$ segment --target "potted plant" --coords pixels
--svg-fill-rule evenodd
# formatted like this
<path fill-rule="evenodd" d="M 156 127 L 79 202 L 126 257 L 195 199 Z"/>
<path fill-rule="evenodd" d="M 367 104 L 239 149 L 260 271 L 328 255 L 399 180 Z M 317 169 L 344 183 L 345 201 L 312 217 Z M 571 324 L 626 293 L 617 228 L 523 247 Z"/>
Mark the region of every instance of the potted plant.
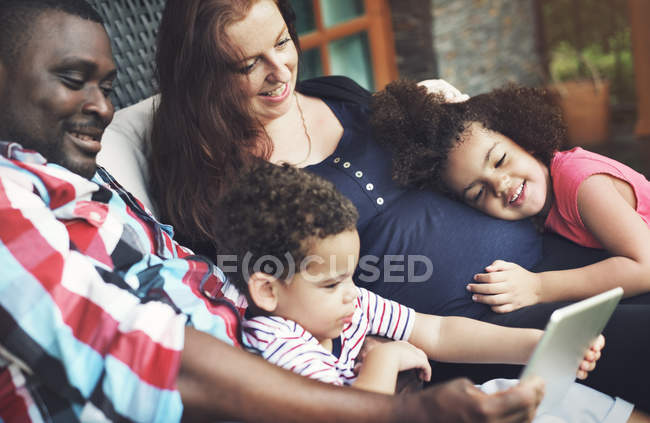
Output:
<path fill-rule="evenodd" d="M 585 60 L 586 65 L 591 71 L 592 77 L 585 79 L 573 79 L 560 82 L 556 81 L 551 85 L 551 89 L 556 93 L 559 105 L 562 110 L 567 127 L 569 147 L 576 146 L 588 146 L 601 144 L 609 140 L 610 122 L 610 86 L 609 81 L 603 80 L 596 69 Z"/>
<path fill-rule="evenodd" d="M 627 40 L 626 0 L 539 0 L 543 10 L 545 42 L 551 59 L 549 69 L 552 82 L 551 87 L 556 92 L 568 126 L 569 141 L 571 145 L 592 145 L 602 143 L 609 139 L 610 115 L 610 77 L 617 88 L 614 97 L 619 96 L 624 79 L 623 56 Z M 608 74 L 609 78 L 603 78 L 601 74 Z"/>

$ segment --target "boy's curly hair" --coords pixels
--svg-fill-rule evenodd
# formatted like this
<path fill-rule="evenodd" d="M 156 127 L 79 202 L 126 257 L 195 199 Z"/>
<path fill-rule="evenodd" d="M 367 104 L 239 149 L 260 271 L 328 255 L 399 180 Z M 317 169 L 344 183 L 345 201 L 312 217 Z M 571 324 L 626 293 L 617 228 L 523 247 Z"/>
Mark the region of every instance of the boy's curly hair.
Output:
<path fill-rule="evenodd" d="M 317 240 L 349 230 L 355 229 L 358 213 L 354 205 L 329 182 L 313 174 L 288 165 L 278 166 L 261 160 L 248 170 L 243 172 L 236 183 L 220 200 L 215 211 L 212 229 L 218 255 L 232 255 L 237 258 L 238 270 L 227 275 L 242 293 L 248 294 L 248 281 L 245 275 L 250 275 L 261 269 L 254 269 L 254 263 L 265 262 L 262 271 L 284 280 L 291 276 L 292 271 L 298 272 L 301 261 L 306 257 Z"/>
<path fill-rule="evenodd" d="M 383 90 L 374 94 L 371 103 L 371 115 L 370 122 L 378 142 L 393 151 L 393 178 L 401 184 L 421 189 L 433 189 L 453 195 L 444 184 L 441 177 L 447 162 L 449 151 L 463 140 L 462 134 L 472 122 L 478 122 L 488 129 L 505 135 L 548 166 L 555 151 L 565 144 L 566 128 L 553 94 L 546 90 L 512 85 L 473 97 L 462 103 L 448 103 L 441 94 L 431 94 L 423 87 L 411 81 L 399 80 L 391 83 Z"/>

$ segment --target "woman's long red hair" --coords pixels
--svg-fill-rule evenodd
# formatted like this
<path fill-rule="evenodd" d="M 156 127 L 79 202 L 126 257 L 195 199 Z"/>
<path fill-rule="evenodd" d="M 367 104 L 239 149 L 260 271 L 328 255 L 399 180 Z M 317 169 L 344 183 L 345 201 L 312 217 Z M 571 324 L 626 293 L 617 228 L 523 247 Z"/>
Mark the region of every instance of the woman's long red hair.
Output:
<path fill-rule="evenodd" d="M 256 0 L 168 0 L 163 14 L 159 31 L 156 60 L 158 82 L 161 96 L 153 121 L 149 170 L 151 192 L 163 221 L 171 223 L 188 241 L 209 241 L 209 225 L 215 204 L 242 168 L 252 160 L 252 151 L 267 160 L 272 151 L 272 144 L 250 110 L 246 97 L 237 84 L 233 65 L 241 55 L 227 36 L 226 29 L 229 25 L 244 18 Z M 290 34 L 298 47 L 294 23 L 295 15 L 287 0 L 278 0 L 277 4 L 289 28 Z"/>

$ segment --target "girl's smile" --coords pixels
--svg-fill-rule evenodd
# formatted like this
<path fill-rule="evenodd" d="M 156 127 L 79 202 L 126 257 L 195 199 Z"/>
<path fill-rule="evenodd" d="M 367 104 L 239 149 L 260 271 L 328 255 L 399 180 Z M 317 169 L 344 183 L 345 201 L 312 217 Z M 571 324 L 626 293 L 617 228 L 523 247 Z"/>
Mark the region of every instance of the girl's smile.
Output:
<path fill-rule="evenodd" d="M 551 196 L 549 191 L 551 187 L 548 168 L 510 139 L 501 134 L 487 129 L 477 122 L 471 122 L 463 133 L 461 141 L 449 153 L 444 173 L 445 184 L 467 204 L 492 216 L 507 220 L 517 220 L 533 216 L 548 209 Z"/>

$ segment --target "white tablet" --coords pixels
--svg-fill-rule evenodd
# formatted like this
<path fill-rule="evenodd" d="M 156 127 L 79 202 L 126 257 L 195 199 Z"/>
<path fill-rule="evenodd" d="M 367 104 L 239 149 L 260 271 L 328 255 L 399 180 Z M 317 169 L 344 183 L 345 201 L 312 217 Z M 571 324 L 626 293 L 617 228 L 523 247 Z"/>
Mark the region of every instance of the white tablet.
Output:
<path fill-rule="evenodd" d="M 623 294 L 623 289 L 618 287 L 554 311 L 549 320 L 545 332 L 520 376 L 520 380 L 534 375 L 543 379 L 545 383 L 545 395 L 538 409 L 538 415 L 548 410 L 560 402 L 575 379 L 578 368 L 590 344 L 602 331 Z"/>

